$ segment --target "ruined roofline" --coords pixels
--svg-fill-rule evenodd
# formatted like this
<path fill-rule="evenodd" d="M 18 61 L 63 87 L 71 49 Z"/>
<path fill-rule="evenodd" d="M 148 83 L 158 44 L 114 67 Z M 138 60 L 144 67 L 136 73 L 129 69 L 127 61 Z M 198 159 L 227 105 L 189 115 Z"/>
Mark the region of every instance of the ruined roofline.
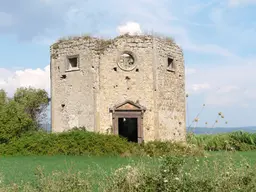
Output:
<path fill-rule="evenodd" d="M 75 36 L 69 36 L 61 38 L 54 43 L 49 47 L 52 49 L 57 48 L 59 44 L 66 43 L 68 43 L 76 41 L 80 41 L 82 40 L 96 42 L 102 44 L 106 44 L 110 45 L 111 44 L 117 40 L 121 38 L 137 38 L 145 40 L 150 40 L 154 38 L 158 39 L 159 41 L 166 42 L 169 44 L 172 44 L 180 48 L 175 42 L 173 38 L 162 35 L 157 34 L 151 35 L 150 34 L 134 35 L 125 34 L 123 35 L 116 36 L 116 37 L 111 39 L 94 37 L 89 35 Z"/>

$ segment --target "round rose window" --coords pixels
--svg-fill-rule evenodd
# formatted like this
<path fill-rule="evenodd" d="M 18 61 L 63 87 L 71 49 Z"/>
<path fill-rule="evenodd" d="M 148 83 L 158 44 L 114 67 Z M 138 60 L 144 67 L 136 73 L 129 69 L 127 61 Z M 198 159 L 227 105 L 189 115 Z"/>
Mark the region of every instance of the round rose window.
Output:
<path fill-rule="evenodd" d="M 124 53 L 120 56 L 118 64 L 121 69 L 128 71 L 132 70 L 136 67 L 135 64 L 135 60 L 133 56 L 131 54 L 127 53 Z"/>

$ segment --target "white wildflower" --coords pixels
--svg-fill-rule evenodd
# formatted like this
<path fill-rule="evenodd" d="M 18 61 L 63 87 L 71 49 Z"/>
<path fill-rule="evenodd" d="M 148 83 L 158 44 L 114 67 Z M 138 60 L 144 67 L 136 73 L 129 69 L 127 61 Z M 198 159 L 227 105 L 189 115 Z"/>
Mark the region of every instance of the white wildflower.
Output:
<path fill-rule="evenodd" d="M 127 164 L 126 169 L 128 169 L 132 168 L 129 164 L 128 166 Z"/>
<path fill-rule="evenodd" d="M 178 181 L 181 180 L 177 177 L 173 178 Z"/>
<path fill-rule="evenodd" d="M 186 176 L 191 176 L 191 174 L 186 172 L 185 173 Z"/>

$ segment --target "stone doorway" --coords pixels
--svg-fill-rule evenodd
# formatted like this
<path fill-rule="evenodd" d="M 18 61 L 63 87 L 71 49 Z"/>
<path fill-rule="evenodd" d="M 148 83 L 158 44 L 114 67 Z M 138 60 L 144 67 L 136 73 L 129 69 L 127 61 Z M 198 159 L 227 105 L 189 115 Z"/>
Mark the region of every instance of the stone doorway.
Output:
<path fill-rule="evenodd" d="M 119 136 L 126 138 L 128 141 L 133 142 L 138 142 L 138 118 L 120 118 L 119 116 L 118 121 L 118 132 Z"/>
<path fill-rule="evenodd" d="M 113 133 L 122 137 L 128 138 L 126 139 L 131 142 L 142 143 L 143 141 L 143 115 L 145 111 L 145 108 L 138 104 L 131 101 L 126 101 L 113 107 L 110 111 L 112 113 Z"/>

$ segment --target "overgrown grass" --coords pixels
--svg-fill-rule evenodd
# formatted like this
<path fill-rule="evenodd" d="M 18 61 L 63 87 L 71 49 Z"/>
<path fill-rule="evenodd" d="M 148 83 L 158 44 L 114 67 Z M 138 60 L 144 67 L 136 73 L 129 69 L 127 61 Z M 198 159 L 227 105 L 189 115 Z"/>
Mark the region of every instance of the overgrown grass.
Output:
<path fill-rule="evenodd" d="M 240 131 L 238 132 L 226 133 L 207 135 L 199 135 L 191 134 L 191 133 L 187 135 L 187 142 L 191 144 L 193 144 L 205 150 L 212 151 L 217 151 L 226 150 L 230 151 L 234 150 L 241 151 L 255 150 L 256 148 L 256 144 L 255 146 L 256 140 L 256 133 L 249 133 Z"/>
<path fill-rule="evenodd" d="M 35 132 L 27 133 L 18 138 L 14 138 L 8 143 L 4 144 L 0 144 L 0 155 L 80 155 L 89 155 L 100 156 L 104 155 L 111 156 L 156 156 L 171 155 L 194 156 L 203 155 L 204 151 L 220 151 L 224 150 L 233 151 L 235 150 L 240 151 L 256 150 L 256 133 L 252 133 L 236 132 L 223 134 L 209 135 L 201 135 L 187 134 L 187 144 L 175 142 L 166 142 L 154 141 L 141 144 L 132 143 L 123 138 L 114 135 L 110 135 L 91 132 L 84 130 L 76 129 L 67 132 L 57 133 Z"/>
<path fill-rule="evenodd" d="M 89 163 L 87 157 L 83 157 L 87 163 L 78 169 L 73 169 L 69 167 L 65 169 L 59 170 L 53 169 L 51 173 L 39 167 L 34 172 L 30 171 L 34 178 L 33 182 L 13 183 L 0 183 L 0 191 L 25 191 L 30 192 L 45 191 L 60 191 L 64 192 L 69 191 L 79 191 L 126 192 L 142 192 L 146 191 L 150 192 L 185 191 L 205 191 L 218 191 L 222 192 L 235 191 L 253 191 L 256 186 L 256 170 L 253 165 L 256 159 L 255 154 L 250 153 L 249 157 L 254 157 L 254 162 L 249 162 L 236 153 L 220 152 L 222 153 L 211 153 L 205 157 L 193 157 L 171 156 L 154 158 L 134 159 L 130 159 L 118 157 L 117 159 L 113 158 L 111 165 L 113 169 L 109 170 L 109 161 L 104 161 L 105 157 L 99 157 L 90 159 L 91 163 Z M 51 159 L 57 166 L 61 161 L 59 156 L 57 161 L 53 157 L 48 157 L 50 163 Z M 96 166 L 91 161 L 99 162 L 97 158 L 101 159 L 98 169 L 94 170 Z M 5 174 L 9 174 L 6 166 L 6 172 L 2 174 L 4 180 Z M 7 157 L 6 160 L 12 158 L 18 160 L 18 157 Z M 117 160 L 122 159 L 123 163 L 119 164 L 113 162 L 121 162 Z M 34 164 L 30 159 L 27 163 Z M 16 170 L 18 173 L 22 166 L 21 166 Z M 76 160 L 81 157 L 72 157 Z M 0 165 L 2 165 L 2 161 L 0 158 Z"/>
<path fill-rule="evenodd" d="M 45 176 L 50 176 L 52 172 L 56 173 L 60 172 L 64 174 L 81 172 L 79 176 L 89 179 L 90 176 L 90 183 L 94 183 L 95 186 L 98 181 L 104 179 L 105 177 L 110 175 L 112 171 L 126 165 L 136 162 L 143 161 L 143 162 L 151 165 L 152 167 L 157 165 L 157 161 L 152 158 L 148 157 L 131 157 L 133 158 L 126 157 L 126 158 L 115 156 L 117 157 L 109 156 L 68 156 L 63 155 L 59 156 L 26 156 L 4 157 L 0 157 L 0 169 L 1 183 L 5 185 L 12 185 L 14 182 L 18 185 L 22 185 L 29 182 L 33 185 L 37 182 L 37 176 L 34 174 L 41 170 Z"/>
<path fill-rule="evenodd" d="M 0 191 L 64 191 L 100 191 L 111 192 L 120 191 L 129 192 L 150 191 L 154 192 L 169 191 L 250 191 L 256 187 L 256 168 L 253 166 L 256 161 L 256 156 L 253 151 L 245 154 L 250 154 L 249 161 L 240 158 L 237 151 L 246 151 L 255 149 L 256 134 L 237 132 L 224 134 L 208 135 L 193 135 L 189 134 L 187 139 L 188 144 L 155 141 L 140 145 L 128 142 L 124 139 L 114 135 L 110 135 L 95 133 L 77 129 L 67 132 L 57 133 L 35 132 L 25 134 L 19 138 L 12 139 L 9 143 L 0 145 L 0 151 L 1 155 L 15 155 L 15 157 L 0 157 Z M 210 152 L 204 151 L 201 149 L 220 152 Z M 16 155 L 24 155 L 28 157 L 21 157 Z M 222 152 L 225 150 L 234 152 Z"/>
<path fill-rule="evenodd" d="M 64 191 L 100 191 L 111 192 L 120 191 L 129 192 L 150 191 L 154 192 L 169 191 L 250 191 L 256 187 L 256 169 L 253 165 L 256 160 L 256 155 L 253 153 L 254 162 L 244 161 L 239 160 L 234 155 L 239 151 L 247 151 L 256 149 L 256 134 L 239 132 L 211 135 L 198 135 L 188 134 L 187 139 L 187 144 L 183 143 L 164 142 L 154 141 L 143 144 L 136 144 L 114 135 L 101 134 L 87 131 L 83 129 L 75 129 L 67 132 L 57 133 L 35 132 L 27 133 L 18 138 L 14 138 L 7 143 L 0 145 L 0 155 L 5 156 L 17 156 L 15 157 L 2 157 L 0 160 L 0 191 Z M 64 167 L 63 162 L 54 160 L 57 156 L 59 160 L 73 158 L 75 166 L 71 166 Z M 37 167 L 34 165 L 46 165 L 48 160 L 48 166 L 44 169 L 38 168 L 34 174 L 30 173 Z M 223 151 L 232 151 L 232 157 L 225 157 Z M 14 159 L 23 159 L 23 163 L 17 164 Z M 221 151 L 223 152 L 210 152 L 214 157 L 209 156 L 208 151 Z M 35 163 L 38 158 L 44 159 L 39 163 Z M 16 179 L 14 175 L 20 175 Z M 42 158 L 37 156 L 42 154 Z"/>
<path fill-rule="evenodd" d="M 48 133 L 41 131 L 27 133 L 18 138 L 11 139 L 9 143 L 4 144 L 0 144 L 0 155 L 80 155 L 89 155 L 100 156 L 104 155 L 111 156 L 155 156 L 172 155 L 193 156 L 204 155 L 204 150 L 209 151 L 220 151 L 224 150 L 233 151 L 235 150 L 240 151 L 256 150 L 256 133 L 235 132 L 231 133 L 211 135 L 201 135 L 187 134 L 187 143 L 153 141 L 141 144 L 129 142 L 125 139 L 115 135 L 110 135 L 91 132 L 81 129 L 75 129 L 67 132 L 57 133 Z"/>
<path fill-rule="evenodd" d="M 118 136 L 112 135 L 101 134 L 82 130 L 71 130 L 73 131 L 58 133 L 34 132 L 25 134 L 19 138 L 13 138 L 9 143 L 0 145 L 0 155 L 91 155 L 98 156 L 102 155 L 113 156 L 119 155 L 124 156 L 149 156 L 172 155 L 202 155 L 203 151 L 195 147 L 186 144 L 178 143 L 166 142 L 162 142 L 154 141 L 139 145 L 138 144 L 129 142 L 125 139 Z"/>
<path fill-rule="evenodd" d="M 192 163 L 191 161 L 187 162 L 186 158 L 182 157 L 168 157 L 163 159 L 160 163 L 158 168 L 153 170 L 143 165 L 127 167 L 114 175 L 112 181 L 107 189 L 107 191 L 149 191 L 155 192 L 166 191 L 200 191 L 204 192 L 213 191 L 250 191 L 256 187 L 256 175 L 255 168 L 250 166 L 246 161 L 237 162 L 233 159 L 227 156 L 226 158 L 218 159 L 211 161 L 204 159 L 200 162 L 197 158 Z"/>

